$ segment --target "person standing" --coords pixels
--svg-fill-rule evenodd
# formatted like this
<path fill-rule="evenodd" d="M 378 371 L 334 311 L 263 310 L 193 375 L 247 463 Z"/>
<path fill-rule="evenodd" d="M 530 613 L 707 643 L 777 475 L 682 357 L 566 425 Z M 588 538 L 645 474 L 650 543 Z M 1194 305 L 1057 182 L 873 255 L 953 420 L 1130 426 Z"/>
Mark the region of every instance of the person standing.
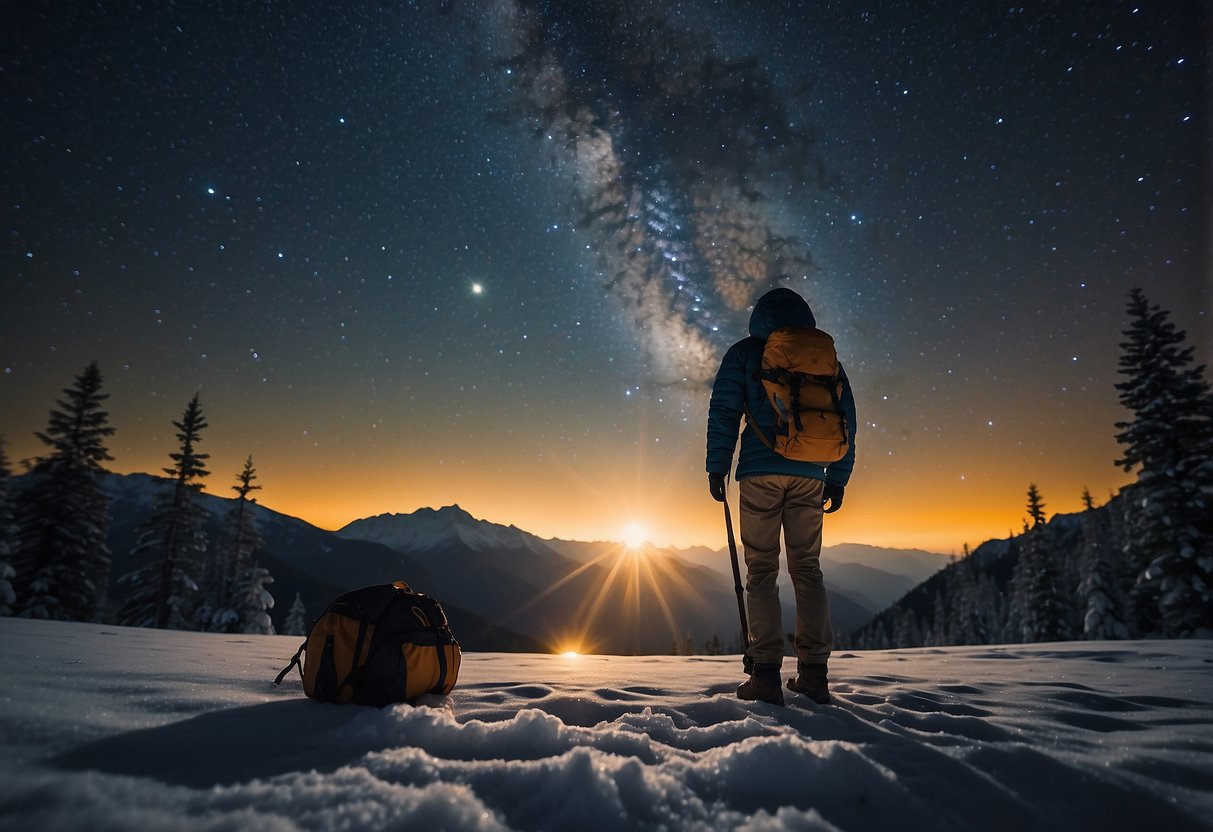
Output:
<path fill-rule="evenodd" d="M 824 514 L 839 510 L 855 461 L 855 402 L 849 382 L 834 353 L 832 338 L 816 329 L 816 320 L 806 300 L 789 288 L 778 288 L 764 294 L 755 305 L 749 321 L 749 337 L 734 344 L 724 356 L 714 382 L 708 413 L 706 467 L 711 497 L 723 503 L 742 418 L 746 419 L 736 471 L 740 494 L 740 529 L 747 574 L 745 584 L 750 636 L 744 659 L 750 677 L 737 688 L 738 698 L 784 705 L 780 674 L 784 652 L 782 619 L 777 583 L 782 530 L 796 605 L 794 638 L 798 673 L 787 681 L 788 690 L 805 694 L 820 705 L 830 702 L 826 668 L 834 640 L 820 561 Z M 800 373 L 781 366 L 805 344 L 814 367 L 825 368 L 822 375 Z M 799 447 L 798 430 L 806 444 Z"/>

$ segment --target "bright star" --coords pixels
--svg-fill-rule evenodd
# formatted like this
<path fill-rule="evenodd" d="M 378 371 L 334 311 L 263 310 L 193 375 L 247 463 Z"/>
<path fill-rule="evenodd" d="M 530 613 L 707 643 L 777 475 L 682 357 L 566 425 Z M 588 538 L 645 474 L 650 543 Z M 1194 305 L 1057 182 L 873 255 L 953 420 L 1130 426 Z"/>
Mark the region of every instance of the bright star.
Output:
<path fill-rule="evenodd" d="M 481 295 L 483 293 L 484 289 L 482 284 L 478 282 L 474 282 L 471 286 L 471 290 L 473 294 L 477 295 Z"/>

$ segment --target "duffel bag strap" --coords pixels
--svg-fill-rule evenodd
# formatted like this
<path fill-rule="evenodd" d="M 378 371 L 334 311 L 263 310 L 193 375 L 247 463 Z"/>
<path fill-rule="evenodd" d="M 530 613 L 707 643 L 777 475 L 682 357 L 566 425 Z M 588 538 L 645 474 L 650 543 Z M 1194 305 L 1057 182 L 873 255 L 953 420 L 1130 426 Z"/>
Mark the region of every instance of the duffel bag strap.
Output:
<path fill-rule="evenodd" d="M 289 663 L 277 676 L 274 683 L 276 686 L 281 684 L 285 677 L 293 667 L 298 666 L 301 680 L 303 679 L 303 672 L 300 658 L 307 646 L 307 641 L 305 640 L 294 655 Z"/>

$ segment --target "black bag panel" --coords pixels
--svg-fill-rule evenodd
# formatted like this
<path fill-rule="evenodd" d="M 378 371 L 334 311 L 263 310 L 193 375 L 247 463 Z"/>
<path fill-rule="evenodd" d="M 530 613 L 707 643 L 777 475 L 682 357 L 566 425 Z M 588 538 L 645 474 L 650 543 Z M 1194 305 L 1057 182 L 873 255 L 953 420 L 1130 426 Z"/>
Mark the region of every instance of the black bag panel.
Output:
<path fill-rule="evenodd" d="M 381 707 L 391 703 L 403 701 L 407 689 L 408 671 L 407 661 L 396 638 L 377 639 L 379 644 L 373 643 L 366 662 L 354 675 L 352 702 L 359 704 Z"/>
<path fill-rule="evenodd" d="M 319 658 L 319 664 L 315 684 L 314 697 L 320 701 L 335 701 L 339 692 L 340 682 L 334 659 L 334 638 L 331 634 L 326 637 L 323 648 Z"/>

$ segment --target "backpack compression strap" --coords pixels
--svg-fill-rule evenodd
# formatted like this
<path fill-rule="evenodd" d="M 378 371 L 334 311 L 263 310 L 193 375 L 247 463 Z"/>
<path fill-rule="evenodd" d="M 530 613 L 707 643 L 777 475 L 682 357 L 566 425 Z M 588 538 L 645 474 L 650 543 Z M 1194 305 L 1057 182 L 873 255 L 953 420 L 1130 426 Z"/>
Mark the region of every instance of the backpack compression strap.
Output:
<path fill-rule="evenodd" d="M 842 413 L 837 390 L 839 375 L 816 375 L 790 371 L 783 367 L 777 367 L 772 370 L 764 370 L 759 373 L 759 379 L 769 381 L 788 387 L 791 396 L 790 413 L 798 432 L 804 429 L 801 419 L 801 390 L 807 383 L 826 388 L 836 412 Z"/>
<path fill-rule="evenodd" d="M 431 688 L 430 693 L 436 694 L 440 694 L 444 685 L 448 670 L 446 655 L 445 645 L 440 643 L 436 646 L 438 665 L 439 663 L 439 672 L 438 679 L 435 685 Z"/>
<path fill-rule="evenodd" d="M 830 394 L 835 410 L 841 418 L 841 426 L 843 434 L 843 439 L 846 444 L 850 445 L 850 430 L 835 384 L 826 385 Z M 767 448 L 777 453 L 773 442 L 758 425 L 747 404 L 743 402 L 743 409 L 747 422 L 757 436 Z M 801 430 L 799 411 L 794 414 L 799 428 Z"/>

